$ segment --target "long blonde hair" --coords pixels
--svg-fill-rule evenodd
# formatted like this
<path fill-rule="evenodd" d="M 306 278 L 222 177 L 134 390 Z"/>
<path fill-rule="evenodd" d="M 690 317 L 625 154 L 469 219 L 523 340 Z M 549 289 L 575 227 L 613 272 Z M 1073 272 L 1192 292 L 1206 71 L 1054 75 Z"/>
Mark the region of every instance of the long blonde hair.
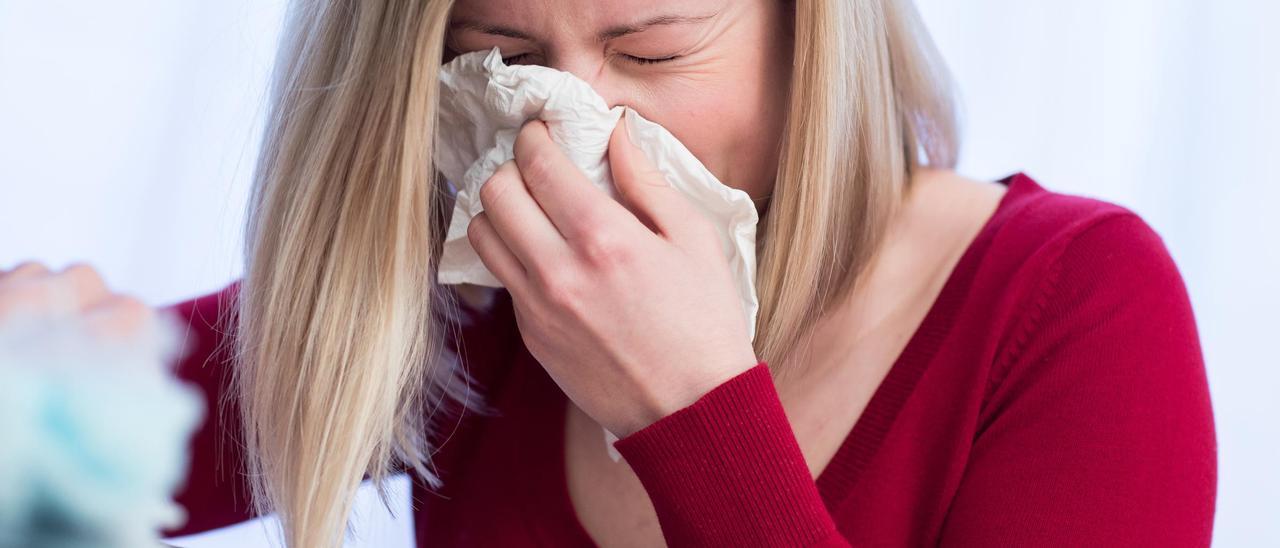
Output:
<path fill-rule="evenodd" d="M 355 490 L 365 474 L 380 481 L 396 466 L 408 466 L 430 481 L 431 410 L 466 393 L 467 383 L 444 341 L 456 311 L 452 293 L 432 283 L 450 199 L 431 163 L 438 90 L 436 76 L 443 57 L 451 0 L 296 0 L 290 5 L 271 92 L 271 105 L 251 196 L 246 241 L 246 272 L 239 287 L 235 329 L 238 359 L 235 378 L 254 502 L 259 512 L 277 511 L 288 546 L 340 546 Z M 761 305 L 755 346 L 759 358 L 780 363 L 802 333 L 834 299 L 849 290 L 875 250 L 916 166 L 953 167 L 956 154 L 955 122 L 945 71 L 911 4 L 905 0 L 795 1 L 795 52 L 789 115 L 772 202 L 761 222 L 758 285 Z"/>

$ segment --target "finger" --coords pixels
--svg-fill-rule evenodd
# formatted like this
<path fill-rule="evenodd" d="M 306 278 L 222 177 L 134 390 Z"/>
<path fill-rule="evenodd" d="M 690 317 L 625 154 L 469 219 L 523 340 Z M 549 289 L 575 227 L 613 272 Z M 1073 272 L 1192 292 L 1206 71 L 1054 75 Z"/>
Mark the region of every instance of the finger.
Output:
<path fill-rule="evenodd" d="M 530 193 L 546 213 L 549 219 L 567 240 L 580 241 L 604 227 L 617 225 L 615 219 L 634 219 L 633 215 L 601 189 L 592 184 L 582 172 L 552 140 L 544 122 L 534 119 L 523 126 L 515 142 L 515 158 Z"/>
<path fill-rule="evenodd" d="M 513 161 L 507 161 L 501 165 L 480 189 L 479 194 L 484 211 L 489 213 L 486 218 L 509 250 L 526 269 L 533 269 L 538 261 L 553 260 L 568 251 L 563 237 L 529 193 L 518 169 Z"/>
<path fill-rule="evenodd" d="M 89 333 L 105 339 L 131 339 L 140 335 L 149 327 L 154 319 L 154 311 L 142 301 L 126 295 L 110 295 L 87 309 L 84 318 L 84 324 Z"/>
<path fill-rule="evenodd" d="M 510 250 L 497 232 L 484 211 L 471 218 L 467 230 L 468 239 L 486 268 L 515 295 L 521 294 L 527 278 L 527 272 L 519 260 Z"/>
<path fill-rule="evenodd" d="M 680 238 L 693 228 L 691 220 L 698 219 L 701 214 L 692 205 L 689 200 L 671 185 L 643 152 L 631 141 L 624 116 L 615 127 L 610 139 L 609 150 L 609 159 L 612 176 L 620 197 L 635 213 L 638 218 L 644 219 L 651 228 L 669 238 Z"/>
<path fill-rule="evenodd" d="M 0 275 L 0 281 L 8 283 L 23 280 L 29 280 L 46 276 L 50 274 L 50 270 L 44 265 L 38 262 L 32 261 L 24 261 L 11 270 Z"/>
<path fill-rule="evenodd" d="M 109 293 L 103 280 L 94 268 L 84 263 L 76 263 L 68 266 L 53 276 L 53 282 L 64 285 L 69 288 L 78 309 L 83 310 L 92 306 L 107 297 Z"/>
<path fill-rule="evenodd" d="M 74 289 L 52 277 L 26 274 L 24 278 L 0 284 L 0 321 L 15 318 L 58 317 L 79 313 L 80 308 Z"/>

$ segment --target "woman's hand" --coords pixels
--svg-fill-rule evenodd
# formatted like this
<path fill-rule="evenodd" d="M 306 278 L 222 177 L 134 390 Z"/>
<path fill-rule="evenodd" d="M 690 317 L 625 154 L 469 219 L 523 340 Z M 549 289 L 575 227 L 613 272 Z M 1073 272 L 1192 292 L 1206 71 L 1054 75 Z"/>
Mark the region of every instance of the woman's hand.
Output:
<path fill-rule="evenodd" d="M 620 438 L 696 401 L 707 392 L 758 363 L 751 345 L 746 317 L 714 226 L 681 194 L 670 185 L 628 137 L 622 120 L 612 134 L 608 156 L 621 204 L 591 184 L 552 141 L 543 121 L 526 122 L 515 143 L 515 161 L 503 164 L 481 188 L 480 197 L 485 210 L 471 220 L 467 236 L 485 265 L 511 292 L 518 325 L 526 346 L 576 405 Z"/>
<path fill-rule="evenodd" d="M 96 269 L 81 263 L 73 264 L 58 272 L 52 272 L 42 264 L 35 262 L 24 262 L 9 270 L 0 270 L 0 325 L 26 320 L 47 321 L 61 318 L 79 320 L 91 335 L 110 340 L 129 339 L 151 325 L 156 316 L 154 311 L 138 299 L 110 292 Z"/>

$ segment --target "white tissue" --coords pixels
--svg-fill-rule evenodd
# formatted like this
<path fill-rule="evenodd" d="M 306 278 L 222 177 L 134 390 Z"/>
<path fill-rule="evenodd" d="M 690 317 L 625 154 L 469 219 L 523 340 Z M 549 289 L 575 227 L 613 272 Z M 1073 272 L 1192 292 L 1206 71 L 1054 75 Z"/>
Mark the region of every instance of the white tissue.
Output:
<path fill-rule="evenodd" d="M 719 182 L 669 131 L 623 106 L 611 107 L 584 81 L 567 72 L 534 65 L 505 66 L 498 48 L 464 54 L 443 66 L 440 72 L 441 94 L 435 160 L 440 171 L 458 191 L 439 267 L 438 282 L 444 284 L 468 283 L 498 288 L 503 285 L 486 269 L 470 245 L 466 233 L 470 219 L 483 210 L 478 190 L 501 164 L 513 158 L 514 141 L 523 123 L 534 118 L 546 121 L 551 138 L 596 186 L 617 200 L 607 159 L 608 140 L 620 117 L 626 116 L 628 135 L 675 188 L 688 197 L 715 226 L 721 236 L 723 252 L 733 271 L 749 327 L 749 336 L 754 339 L 758 302 L 754 285 L 757 212 L 748 194 Z"/>

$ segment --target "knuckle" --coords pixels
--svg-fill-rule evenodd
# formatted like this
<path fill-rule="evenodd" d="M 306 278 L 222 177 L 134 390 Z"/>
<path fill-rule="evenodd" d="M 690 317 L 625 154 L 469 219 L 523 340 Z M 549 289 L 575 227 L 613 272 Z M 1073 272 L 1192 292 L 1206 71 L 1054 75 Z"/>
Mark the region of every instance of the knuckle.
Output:
<path fill-rule="evenodd" d="M 96 272 L 94 268 L 88 264 L 84 262 L 77 261 L 69 264 L 62 270 L 61 274 L 73 276 L 77 276 L 96 277 Z"/>
<path fill-rule="evenodd" d="M 0 318 L 19 316 L 37 316 L 57 311 L 59 302 L 54 285 L 46 282 L 25 284 L 17 287 L 0 288 Z"/>
<path fill-rule="evenodd" d="M 84 262 L 76 262 L 66 267 L 58 276 L 71 280 L 77 283 L 84 284 L 85 287 L 96 289 L 105 288 L 105 283 L 99 272 L 95 268 Z"/>
<path fill-rule="evenodd" d="M 113 300 L 113 305 L 121 315 L 132 320 L 144 320 L 150 317 L 153 313 L 152 309 L 148 305 L 138 298 L 128 295 L 117 295 Z"/>
<path fill-rule="evenodd" d="M 142 334 L 155 325 L 158 320 L 158 314 L 141 300 L 128 295 L 116 294 L 96 307 L 86 316 L 87 328 L 98 336 L 118 338 L 122 337 L 129 338 Z"/>
<path fill-rule="evenodd" d="M 585 260 L 598 267 L 610 267 L 624 265 L 630 263 L 633 257 L 631 248 L 611 231 L 601 230 L 587 231 L 581 242 L 581 250 Z"/>
<path fill-rule="evenodd" d="M 511 183 L 509 176 L 505 175 L 502 171 L 498 171 L 487 180 L 481 187 L 479 193 L 481 202 L 484 208 L 488 209 L 502 200 Z"/>
<path fill-rule="evenodd" d="M 483 228 L 480 224 L 486 222 L 483 216 L 483 211 L 470 219 L 466 230 L 468 240 L 474 244 L 480 240 Z"/>
<path fill-rule="evenodd" d="M 545 299 L 555 307 L 572 309 L 577 306 L 578 298 L 578 285 L 570 276 L 562 275 L 546 276 L 540 277 L 539 289 Z"/>
<path fill-rule="evenodd" d="M 35 260 L 26 260 L 16 265 L 15 270 L 48 272 L 49 269 L 43 262 Z"/>
<path fill-rule="evenodd" d="M 554 162 L 549 154 L 535 154 L 526 160 L 522 171 L 525 177 L 526 184 L 531 187 L 545 185 L 555 176 L 554 171 Z"/>
<path fill-rule="evenodd" d="M 11 275 L 42 276 L 50 274 L 50 269 L 42 263 L 37 261 L 23 261 L 7 274 Z"/>

